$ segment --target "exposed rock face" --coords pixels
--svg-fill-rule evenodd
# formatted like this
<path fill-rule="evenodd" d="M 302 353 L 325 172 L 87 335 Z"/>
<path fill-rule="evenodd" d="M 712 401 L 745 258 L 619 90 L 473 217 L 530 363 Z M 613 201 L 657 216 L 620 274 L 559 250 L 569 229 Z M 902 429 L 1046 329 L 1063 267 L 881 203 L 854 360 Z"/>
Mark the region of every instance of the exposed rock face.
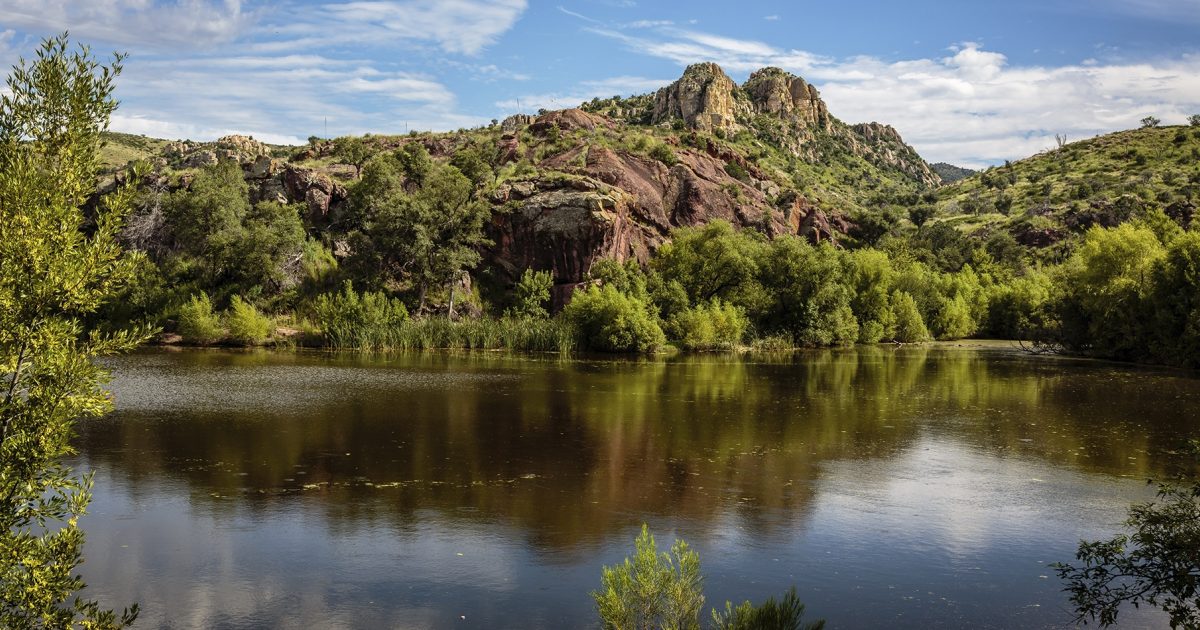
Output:
<path fill-rule="evenodd" d="M 830 118 L 828 110 L 817 89 L 800 78 L 778 68 L 768 67 L 752 73 L 742 88 L 748 95 L 754 112 L 773 115 L 805 125 L 817 127 L 828 130 L 830 126 Z"/>
<path fill-rule="evenodd" d="M 502 132 L 507 134 L 517 132 L 529 125 L 533 120 L 533 116 L 526 114 L 515 114 L 504 119 L 500 125 Z"/>
<path fill-rule="evenodd" d="M 737 86 L 715 63 L 690 65 L 679 80 L 657 92 L 651 121 L 656 124 L 666 124 L 680 119 L 687 127 L 706 132 L 724 131 L 733 132 L 749 127 L 755 114 L 773 116 L 785 123 L 782 131 L 771 140 L 796 155 L 817 163 L 824 158 L 812 142 L 819 136 L 828 137 L 851 152 L 881 167 L 897 170 L 924 186 L 935 186 L 941 181 L 920 156 L 904 142 L 895 128 L 875 123 L 847 126 L 832 116 L 816 88 L 800 78 L 778 68 L 768 67 L 754 72 L 742 86 Z"/>
<path fill-rule="evenodd" d="M 529 126 L 530 130 L 535 133 L 544 133 L 552 127 L 556 127 L 563 131 L 570 131 L 581 129 L 590 131 L 600 127 L 612 127 L 613 123 L 609 119 L 577 109 L 566 109 L 548 112 L 536 118 Z"/>
<path fill-rule="evenodd" d="M 689 66 L 681 78 L 671 85 L 659 90 L 655 98 L 652 122 L 658 124 L 680 118 L 689 127 L 709 132 L 719 129 L 735 129 L 738 125 L 738 114 L 747 111 L 747 104 L 737 102 L 734 95 L 737 86 L 716 63 L 703 63 Z"/>
<path fill-rule="evenodd" d="M 897 130 L 890 126 L 874 122 L 852 125 L 851 130 L 865 141 L 854 145 L 859 152 L 875 163 L 897 169 L 923 185 L 932 187 L 941 183 L 941 179 L 933 170 L 916 152 L 913 148 L 905 143 Z"/>
<path fill-rule="evenodd" d="M 676 152 L 680 162 L 669 168 L 658 160 L 604 147 L 581 147 L 563 154 L 564 162 L 574 162 L 573 155 L 586 151 L 583 165 L 570 177 L 543 178 L 505 183 L 491 199 L 498 209 L 489 228 L 490 247 L 484 258 L 514 280 L 527 268 L 551 270 L 556 282 L 556 304 L 586 277 L 596 259 L 648 261 L 653 251 L 663 244 L 676 227 L 700 225 L 719 218 L 740 227 L 762 229 L 771 234 L 802 234 L 814 242 L 836 239 L 847 228 L 798 197 L 794 201 L 796 212 L 784 212 L 772 207 L 763 191 L 730 176 L 724 169 L 725 162 L 704 152 L 688 149 Z"/>
<path fill-rule="evenodd" d="M 282 180 L 287 199 L 294 202 L 304 202 L 308 207 L 310 218 L 315 223 L 325 222 L 332 207 L 345 201 L 348 197 L 346 189 L 339 184 L 334 183 L 330 177 L 311 169 L 289 164 L 283 169 Z"/>

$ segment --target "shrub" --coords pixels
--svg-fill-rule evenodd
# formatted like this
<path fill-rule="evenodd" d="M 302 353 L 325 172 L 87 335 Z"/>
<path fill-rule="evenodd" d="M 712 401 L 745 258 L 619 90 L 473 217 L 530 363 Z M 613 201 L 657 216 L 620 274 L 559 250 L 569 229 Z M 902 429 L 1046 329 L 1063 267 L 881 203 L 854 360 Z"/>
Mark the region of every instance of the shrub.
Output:
<path fill-rule="evenodd" d="M 713 610 L 714 627 L 718 630 L 821 630 L 825 624 L 823 619 L 807 624 L 803 623 L 805 605 L 801 603 L 793 585 L 779 602 L 772 597 L 758 606 L 754 606 L 748 600 L 735 608 L 727 601 L 724 615 Z"/>
<path fill-rule="evenodd" d="M 219 319 L 213 312 L 211 301 L 206 294 L 202 293 L 193 297 L 178 309 L 176 331 L 188 342 L 204 344 L 211 343 L 223 338 L 223 331 Z"/>
<path fill-rule="evenodd" d="M 637 298 L 617 291 L 613 286 L 593 287 L 575 293 L 562 315 L 577 328 L 583 347 L 590 350 L 610 352 L 652 352 L 665 343 L 665 336 L 645 302 Z"/>
<path fill-rule="evenodd" d="M 255 345 L 264 342 L 271 332 L 273 327 L 271 319 L 259 312 L 255 306 L 245 301 L 239 296 L 234 295 L 231 299 L 230 307 L 225 315 L 225 322 L 232 340 L 245 345 Z"/>
<path fill-rule="evenodd" d="M 527 269 L 514 287 L 514 303 L 508 314 L 516 317 L 543 318 L 549 315 L 545 305 L 549 302 L 553 285 L 553 277 L 549 271 L 535 271 L 531 269 Z"/>
<path fill-rule="evenodd" d="M 658 142 L 653 145 L 650 149 L 648 155 L 652 158 L 657 160 L 669 167 L 676 165 L 679 161 L 673 149 L 664 143 Z"/>
<path fill-rule="evenodd" d="M 928 341 L 930 337 L 929 333 L 914 299 L 909 293 L 901 291 L 897 291 L 892 294 L 891 302 L 895 327 L 894 339 L 899 342 L 912 343 Z"/>
<path fill-rule="evenodd" d="M 742 310 L 731 304 L 722 302 L 718 299 L 708 304 L 685 309 L 677 313 L 669 320 L 668 329 L 674 339 L 678 340 L 683 348 L 689 350 L 725 350 L 737 348 L 748 326 L 748 320 Z"/>
<path fill-rule="evenodd" d="M 409 317 L 403 304 L 380 293 L 369 292 L 361 294 L 354 291 L 350 283 L 346 281 L 341 292 L 321 295 L 315 301 L 312 307 L 315 316 L 324 333 L 326 344 L 333 347 L 367 350 L 380 350 L 396 347 L 397 327 Z"/>
<path fill-rule="evenodd" d="M 615 566 L 603 567 L 601 589 L 591 594 L 596 603 L 602 626 L 607 630 L 647 629 L 698 630 L 700 626 L 699 615 L 705 601 L 698 555 L 682 540 L 676 540 L 669 553 L 658 551 L 654 538 L 644 524 L 636 540 L 634 554 Z M 824 627 L 824 620 L 803 624 L 804 607 L 792 587 L 780 602 L 772 598 L 756 607 L 747 601 L 735 608 L 727 600 L 724 615 L 713 609 L 711 616 L 717 630 L 819 630 Z"/>
<path fill-rule="evenodd" d="M 603 568 L 601 590 L 592 593 L 604 628 L 616 629 L 653 628 L 698 628 L 699 614 L 704 602 L 698 556 L 683 540 L 677 540 L 671 548 L 671 553 L 659 553 L 654 538 L 644 524 L 635 542 L 635 552 L 632 559 L 626 558 L 623 564 Z"/>

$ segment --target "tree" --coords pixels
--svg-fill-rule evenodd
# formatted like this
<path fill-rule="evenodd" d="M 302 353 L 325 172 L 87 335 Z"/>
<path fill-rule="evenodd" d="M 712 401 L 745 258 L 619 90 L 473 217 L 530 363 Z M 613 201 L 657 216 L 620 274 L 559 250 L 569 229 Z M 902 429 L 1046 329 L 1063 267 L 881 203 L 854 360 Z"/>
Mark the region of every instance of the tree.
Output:
<path fill-rule="evenodd" d="M 334 155 L 344 163 L 354 166 L 356 179 L 360 177 L 363 166 L 372 155 L 364 137 L 343 136 L 334 140 Z"/>
<path fill-rule="evenodd" d="M 1131 506 L 1126 526 L 1132 533 L 1118 535 L 1107 541 L 1081 541 L 1076 556 L 1081 566 L 1059 563 L 1053 566 L 1066 586 L 1079 621 L 1097 620 L 1101 626 L 1115 625 L 1120 605 L 1147 603 L 1167 611 L 1171 628 L 1200 628 L 1200 482 L 1193 482 L 1190 487 L 1168 484 L 1159 485 L 1158 501 Z M 1194 452 L 1200 442 L 1192 442 Z"/>
<path fill-rule="evenodd" d="M 908 211 L 909 220 L 919 229 L 923 226 L 936 215 L 936 207 L 929 204 L 923 204 L 910 208 Z"/>
<path fill-rule="evenodd" d="M 592 593 L 604 628 L 612 630 L 638 630 L 656 628 L 675 630 L 699 629 L 699 614 L 704 602 L 698 554 L 690 550 L 686 542 L 678 539 L 671 548 L 671 553 L 659 553 L 654 538 L 645 524 L 636 540 L 634 556 L 615 566 L 603 568 L 601 590 Z"/>
<path fill-rule="evenodd" d="M 1200 114 L 1195 114 L 1188 116 L 1187 120 L 1190 126 L 1200 127 Z"/>
<path fill-rule="evenodd" d="M 603 627 L 607 630 L 698 630 L 701 626 L 699 617 L 704 601 L 698 555 L 682 540 L 676 540 L 669 553 L 658 551 L 654 538 L 644 524 L 636 540 L 634 555 L 620 564 L 603 568 L 601 590 L 592 593 Z M 803 619 L 804 607 L 793 588 L 778 602 L 773 597 L 756 607 L 747 601 L 736 607 L 727 600 L 724 614 L 712 609 L 711 618 L 716 630 L 820 630 L 825 626 L 822 619 L 805 625 Z"/>
<path fill-rule="evenodd" d="M 422 146 L 413 142 L 394 155 L 371 161 L 364 170 L 363 177 L 351 195 L 363 228 L 354 244 L 356 264 L 369 275 L 382 275 L 386 280 L 410 282 L 418 291 L 420 306 L 424 306 L 426 293 L 429 288 L 450 285 L 450 313 L 453 313 L 453 283 L 461 279 L 462 273 L 479 263 L 478 247 L 488 242 L 483 233 L 484 223 L 490 215 L 489 207 L 474 196 L 474 185 L 454 166 L 432 162 Z"/>
<path fill-rule="evenodd" d="M 117 240 L 132 199 L 128 189 L 107 196 L 87 221 L 79 209 L 94 191 L 101 136 L 117 104 L 111 94 L 124 57 L 118 54 L 107 67 L 95 61 L 86 46 L 70 53 L 66 34 L 45 40 L 32 62 L 20 61 L 7 80 L 8 93 L 0 98 L 0 378 L 4 384 L 0 394 L 0 626 L 9 628 L 122 627 L 137 618 L 137 605 L 117 615 L 75 595 L 85 584 L 74 572 L 80 561 L 84 536 L 77 523 L 90 501 L 91 475 L 76 476 L 61 460 L 73 453 L 70 439 L 75 420 L 100 416 L 112 408 L 112 400 L 100 387 L 107 373 L 94 359 L 132 348 L 145 337 L 140 332 L 85 333 L 81 320 L 94 312 L 132 275 L 135 261 L 122 253 Z"/>
<path fill-rule="evenodd" d="M 1152 116 L 1148 116 L 1140 120 L 1142 128 L 1153 128 L 1158 127 L 1161 122 L 1159 118 Z"/>
<path fill-rule="evenodd" d="M 553 284 L 553 275 L 548 271 L 536 271 L 527 268 L 513 289 L 514 295 L 514 305 L 508 310 L 509 315 L 526 318 L 545 318 L 549 314 L 545 306 L 550 301 Z"/>

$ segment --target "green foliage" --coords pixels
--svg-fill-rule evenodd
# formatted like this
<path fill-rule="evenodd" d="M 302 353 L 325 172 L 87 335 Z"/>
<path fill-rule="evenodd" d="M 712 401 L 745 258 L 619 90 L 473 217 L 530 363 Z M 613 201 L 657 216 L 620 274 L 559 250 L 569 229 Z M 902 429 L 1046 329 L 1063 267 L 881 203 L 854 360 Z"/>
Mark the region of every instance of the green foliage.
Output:
<path fill-rule="evenodd" d="M 188 301 L 178 308 L 176 326 L 177 331 L 184 340 L 192 343 L 205 344 L 214 342 L 224 337 L 224 332 L 219 318 L 214 313 L 211 301 L 207 294 L 201 293 L 192 297 Z"/>
<path fill-rule="evenodd" d="M 730 350 L 738 348 L 750 322 L 741 309 L 734 305 L 721 302 L 718 298 L 708 304 L 684 309 L 674 314 L 668 321 L 666 329 L 672 339 L 678 340 L 681 347 L 687 350 L 699 351 L 710 350 Z"/>
<path fill-rule="evenodd" d="M 644 523 L 636 540 L 634 554 L 617 565 L 603 567 L 601 589 L 592 593 L 603 628 L 614 630 L 700 630 L 700 610 L 704 603 L 698 555 L 683 540 L 676 540 L 669 553 L 658 551 L 654 538 Z M 803 624 L 804 607 L 792 587 L 780 602 L 772 598 L 757 607 L 747 601 L 735 608 L 727 601 L 724 614 L 713 609 L 710 614 L 716 629 L 723 630 L 821 630 L 824 626 L 824 620 Z"/>
<path fill-rule="evenodd" d="M 1145 350 L 1140 333 L 1148 320 L 1145 298 L 1150 290 L 1151 271 L 1167 251 L 1149 228 L 1123 224 L 1113 229 L 1094 228 L 1088 232 L 1081 246 L 1062 268 L 1059 284 L 1062 293 L 1057 306 L 1062 328 L 1062 341 L 1069 348 L 1082 351 L 1095 351 L 1104 355 L 1129 360 L 1139 358 Z"/>
<path fill-rule="evenodd" d="M 699 615 L 704 602 L 698 556 L 683 540 L 677 540 L 669 553 L 658 551 L 654 538 L 644 524 L 635 542 L 635 553 L 621 564 L 603 568 L 601 589 L 592 593 L 604 628 L 614 630 L 690 630 L 699 628 Z"/>
<path fill-rule="evenodd" d="M 231 299 L 230 306 L 225 315 L 225 323 L 230 339 L 243 345 L 255 345 L 260 344 L 266 340 L 273 330 L 273 324 L 270 318 L 260 313 L 254 305 L 243 300 L 240 296 L 234 295 Z"/>
<path fill-rule="evenodd" d="M 896 291 L 892 295 L 890 300 L 894 323 L 894 331 L 893 338 L 897 341 L 905 343 L 916 343 L 930 340 L 930 335 L 914 299 L 910 294 L 902 291 Z"/>
<path fill-rule="evenodd" d="M 347 280 L 340 293 L 320 295 L 313 303 L 312 310 L 323 333 L 327 345 L 331 347 L 365 350 L 381 350 L 395 347 L 394 339 L 397 329 L 408 317 L 408 312 L 402 303 L 378 292 L 357 293 Z"/>
<path fill-rule="evenodd" d="M 728 222 L 717 220 L 700 227 L 686 227 L 675 230 L 672 241 L 659 248 L 652 265 L 663 277 L 682 286 L 691 302 L 695 304 L 705 303 L 717 298 L 738 305 L 747 310 L 757 310 L 766 298 L 758 277 L 761 258 L 767 244 L 753 232 L 737 231 Z"/>
<path fill-rule="evenodd" d="M 480 262 L 478 248 L 487 243 L 483 233 L 484 223 L 490 215 L 489 207 L 473 195 L 474 185 L 456 168 L 447 164 L 431 163 L 422 145 L 411 142 L 393 156 L 382 156 L 368 163 L 362 179 L 354 188 L 351 197 L 361 228 L 352 243 L 354 253 L 351 264 L 363 282 L 406 282 L 416 288 L 422 303 L 428 288 L 448 285 L 459 280 L 464 272 Z"/>
<path fill-rule="evenodd" d="M 1200 482 L 1188 486 L 1160 484 L 1157 501 L 1131 506 L 1125 526 L 1131 533 L 1117 535 L 1106 541 L 1081 541 L 1076 556 L 1080 566 L 1062 563 L 1053 566 L 1064 581 L 1079 622 L 1098 621 L 1102 628 L 1116 624 L 1120 605 L 1145 603 L 1166 611 L 1171 628 L 1200 628 L 1200 548 Z"/>
<path fill-rule="evenodd" d="M 86 47 L 69 54 L 66 35 L 45 40 L 31 62 L 21 61 L 8 78 L 6 93 L 0 97 L 0 377 L 4 384 L 0 394 L 0 626 L 7 628 L 116 628 L 131 624 L 138 614 L 136 606 L 119 615 L 77 595 L 86 585 L 77 573 L 84 537 L 78 522 L 90 501 L 91 475 L 77 477 L 62 461 L 76 452 L 71 444 L 74 422 L 101 416 L 112 409 L 111 397 L 100 387 L 108 375 L 95 359 L 130 349 L 145 338 L 145 332 L 125 331 L 108 334 L 85 330 L 81 319 L 97 312 L 134 273 L 135 259 L 122 255 L 117 239 L 132 202 L 128 189 L 106 196 L 86 223 L 80 209 L 94 192 L 101 136 L 116 105 L 112 84 L 122 68 L 120 55 L 107 67 L 96 62 Z"/>
<path fill-rule="evenodd" d="M 248 188 L 239 165 L 233 161 L 226 161 L 199 171 L 189 189 L 181 189 L 172 194 L 166 205 L 166 219 L 174 236 L 174 246 L 162 257 L 167 267 L 177 271 L 179 282 L 193 282 L 200 289 L 216 294 L 275 294 L 297 283 L 306 236 L 297 207 L 271 202 L 263 202 L 251 207 Z"/>
<path fill-rule="evenodd" d="M 648 155 L 652 158 L 657 160 L 669 167 L 676 165 L 679 160 L 673 149 L 665 143 L 657 142 L 649 150 Z"/>
<path fill-rule="evenodd" d="M 1148 116 L 1142 119 L 1141 119 L 1140 123 L 1143 128 L 1151 128 L 1158 127 L 1161 122 L 1159 118 L 1152 116 Z"/>
<path fill-rule="evenodd" d="M 1187 117 L 1188 124 L 1193 127 L 1200 127 L 1200 114 L 1194 114 Z"/>
<path fill-rule="evenodd" d="M 548 271 L 535 271 L 531 269 L 526 269 L 521 278 L 514 287 L 513 292 L 514 303 L 508 313 L 515 317 L 542 318 L 549 316 L 546 307 L 550 300 L 550 293 L 553 286 L 553 275 Z"/>
<path fill-rule="evenodd" d="M 778 602 L 773 596 L 756 607 L 747 600 L 735 608 L 727 601 L 724 614 L 713 610 L 714 627 L 718 630 L 822 630 L 825 624 L 823 619 L 807 624 L 803 622 L 805 606 L 800 602 L 794 586 Z"/>
<path fill-rule="evenodd" d="M 577 290 L 561 316 L 577 329 L 584 349 L 605 352 L 623 352 L 646 353 L 653 352 L 665 343 L 665 336 L 651 311 L 650 305 L 640 298 L 620 292 L 614 286 L 606 285 L 602 287 L 593 286 L 582 290 Z"/>
<path fill-rule="evenodd" d="M 845 280 L 845 271 L 839 252 L 828 245 L 813 246 L 796 237 L 784 236 L 773 241 L 765 257 L 761 276 L 763 285 L 769 288 L 770 299 L 759 320 L 760 329 L 785 333 L 791 336 L 796 344 L 809 346 L 846 345 L 854 343 L 859 337 L 858 324 L 851 307 L 851 291 Z"/>
<path fill-rule="evenodd" d="M 354 166 L 356 177 L 360 175 L 362 167 L 373 154 L 363 137 L 347 136 L 338 138 L 333 141 L 334 155 L 344 163 Z"/>

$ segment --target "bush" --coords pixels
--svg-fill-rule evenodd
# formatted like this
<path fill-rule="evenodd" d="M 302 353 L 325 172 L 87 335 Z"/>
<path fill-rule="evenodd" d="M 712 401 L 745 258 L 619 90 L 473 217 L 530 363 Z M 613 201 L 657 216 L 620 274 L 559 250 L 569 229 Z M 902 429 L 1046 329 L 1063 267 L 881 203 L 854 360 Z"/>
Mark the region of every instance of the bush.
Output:
<path fill-rule="evenodd" d="M 894 339 L 899 342 L 914 343 L 928 341 L 930 337 L 929 333 L 914 299 L 910 294 L 902 291 L 897 291 L 892 294 L 891 302 L 895 327 Z"/>
<path fill-rule="evenodd" d="M 754 606 L 747 600 L 735 609 L 730 602 L 726 602 L 726 609 L 724 615 L 713 610 L 713 619 L 716 630 L 821 630 L 825 625 L 824 620 L 803 624 L 805 605 L 799 601 L 794 585 L 779 602 L 772 597 L 758 606 Z"/>
<path fill-rule="evenodd" d="M 326 344 L 331 347 L 367 350 L 379 350 L 397 347 L 396 341 L 397 327 L 409 317 L 403 304 L 380 293 L 369 292 L 361 294 L 354 291 L 350 283 L 346 282 L 341 293 L 319 295 L 312 307 L 319 326 L 323 330 Z"/>
<path fill-rule="evenodd" d="M 239 296 L 234 295 L 231 299 L 230 307 L 225 316 L 225 322 L 232 340 L 245 345 L 255 345 L 264 342 L 272 331 L 273 327 L 271 319 L 259 312 L 255 306 L 245 301 Z"/>
<path fill-rule="evenodd" d="M 211 301 L 206 294 L 202 293 L 194 296 L 178 309 L 176 329 L 186 342 L 205 344 L 215 342 L 223 337 L 223 332 L 219 319 L 213 312 Z"/>
<path fill-rule="evenodd" d="M 535 271 L 528 268 L 514 287 L 514 303 L 507 314 L 516 317 L 543 318 L 548 316 L 548 312 L 545 306 L 550 300 L 553 283 L 552 274 L 548 271 Z"/>
<path fill-rule="evenodd" d="M 654 538 L 645 524 L 635 542 L 635 552 L 632 559 L 626 558 L 623 564 L 603 568 L 601 590 L 592 593 L 604 628 L 618 629 L 651 628 L 698 628 L 699 614 L 704 602 L 702 593 L 698 554 L 690 550 L 686 542 L 678 539 L 671 548 L 671 553 L 659 553 Z"/>
<path fill-rule="evenodd" d="M 687 350 L 725 350 L 736 349 L 740 344 L 749 323 L 742 310 L 731 304 L 722 302 L 718 299 L 706 305 L 685 309 L 675 314 L 668 322 L 668 330 L 674 339 L 680 342 L 680 346 Z"/>
<path fill-rule="evenodd" d="M 665 343 L 665 336 L 646 302 L 618 291 L 613 286 L 593 287 L 575 293 L 562 315 L 575 326 L 585 349 L 607 352 L 633 352 L 646 353 L 654 351 Z"/>
<path fill-rule="evenodd" d="M 658 551 L 654 538 L 644 523 L 635 543 L 635 553 L 621 564 L 603 568 L 601 590 L 592 592 L 603 627 L 607 630 L 648 629 L 698 630 L 700 626 L 699 614 L 705 602 L 698 556 L 683 540 L 676 540 L 669 553 Z M 793 586 L 780 602 L 772 598 L 757 607 L 747 601 L 735 608 L 727 601 L 724 615 L 713 609 L 711 615 L 716 628 L 720 630 L 820 630 L 825 625 L 823 620 L 803 625 L 804 606 L 799 600 Z"/>
<path fill-rule="evenodd" d="M 659 161 L 669 167 L 676 165 L 679 161 L 673 149 L 664 143 L 659 142 L 654 144 L 651 148 L 648 153 L 650 157 Z"/>

